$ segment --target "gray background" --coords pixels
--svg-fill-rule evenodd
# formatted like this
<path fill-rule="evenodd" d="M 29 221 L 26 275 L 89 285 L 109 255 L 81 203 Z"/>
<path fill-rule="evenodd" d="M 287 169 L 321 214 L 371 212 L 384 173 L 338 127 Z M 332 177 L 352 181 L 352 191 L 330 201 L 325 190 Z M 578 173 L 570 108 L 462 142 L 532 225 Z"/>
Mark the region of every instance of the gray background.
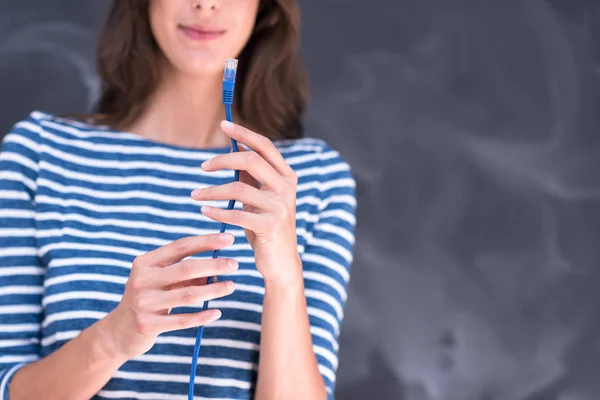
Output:
<path fill-rule="evenodd" d="M 313 100 L 307 120 L 310 135 L 324 138 L 352 164 L 358 182 L 359 210 L 355 262 L 343 331 L 337 394 L 340 399 L 454 400 L 600 400 L 600 276 L 598 243 L 600 238 L 600 2 L 581 0 L 560 1 L 522 0 L 320 0 L 303 2 L 304 48 L 313 86 Z M 4 131 L 34 108 L 57 113 L 86 110 L 98 93 L 93 64 L 96 32 L 107 4 L 106 0 L 2 0 L 0 7 L 0 131 Z"/>

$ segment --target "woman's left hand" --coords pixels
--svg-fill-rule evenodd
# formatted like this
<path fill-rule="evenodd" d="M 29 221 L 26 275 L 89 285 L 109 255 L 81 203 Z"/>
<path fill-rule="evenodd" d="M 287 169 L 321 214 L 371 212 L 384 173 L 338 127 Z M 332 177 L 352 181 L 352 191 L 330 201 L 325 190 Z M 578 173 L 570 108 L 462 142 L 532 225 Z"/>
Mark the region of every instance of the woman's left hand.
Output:
<path fill-rule="evenodd" d="M 267 282 L 285 283 L 295 281 L 301 277 L 301 263 L 297 248 L 296 223 L 296 194 L 298 178 L 296 173 L 288 164 L 272 142 L 267 138 L 241 126 L 222 121 L 221 126 L 223 132 L 240 143 L 249 146 L 250 152 L 239 146 L 239 152 L 233 152 L 216 156 L 202 164 L 202 169 L 208 172 L 225 169 L 240 170 L 240 181 L 193 191 L 192 198 L 196 200 L 236 200 L 243 204 L 242 210 L 227 210 L 211 207 L 202 207 L 202 213 L 213 220 L 242 227 L 254 252 L 257 268 Z"/>

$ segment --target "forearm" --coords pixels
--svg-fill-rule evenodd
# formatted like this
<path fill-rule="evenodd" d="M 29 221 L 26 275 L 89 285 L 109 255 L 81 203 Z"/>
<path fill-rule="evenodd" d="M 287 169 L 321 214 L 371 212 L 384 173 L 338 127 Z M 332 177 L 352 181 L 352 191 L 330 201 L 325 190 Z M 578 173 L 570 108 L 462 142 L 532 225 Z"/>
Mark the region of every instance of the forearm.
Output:
<path fill-rule="evenodd" d="M 323 379 L 318 369 L 318 363 L 312 347 L 312 341 L 302 276 L 300 272 L 298 278 L 291 283 L 283 284 L 265 282 L 265 293 L 263 305 L 262 324 L 258 378 L 255 400 L 288 399 L 323 399 L 327 397 Z"/>
<path fill-rule="evenodd" d="M 125 361 L 116 355 L 114 348 L 108 340 L 107 329 L 108 321 L 104 319 L 92 325 L 78 336 L 66 343 L 59 349 L 38 361 L 24 367 L 15 374 L 10 385 L 9 400 L 32 400 L 36 399 L 59 400 L 68 400 L 89 399 L 102 388 Z"/>

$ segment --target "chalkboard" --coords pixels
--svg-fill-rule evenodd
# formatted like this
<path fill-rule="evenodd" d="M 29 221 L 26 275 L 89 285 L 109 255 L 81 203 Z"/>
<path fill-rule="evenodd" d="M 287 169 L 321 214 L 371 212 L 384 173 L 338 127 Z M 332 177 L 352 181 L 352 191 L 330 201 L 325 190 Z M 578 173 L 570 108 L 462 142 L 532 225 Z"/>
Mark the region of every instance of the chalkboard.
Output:
<path fill-rule="evenodd" d="M 323 138 L 349 161 L 358 182 L 358 215 L 357 238 L 350 291 L 342 330 L 337 392 L 338 399 L 449 400 L 596 400 L 600 389 L 600 133 L 600 1 L 485 0 L 345 0 L 301 1 L 303 17 L 303 49 L 312 82 L 312 102 L 306 119 L 309 135 Z M 55 113 L 85 111 L 95 100 L 99 86 L 94 72 L 95 39 L 107 2 L 103 0 L 3 1 L 0 5 L 0 127 L 3 132 L 34 108 Z"/>

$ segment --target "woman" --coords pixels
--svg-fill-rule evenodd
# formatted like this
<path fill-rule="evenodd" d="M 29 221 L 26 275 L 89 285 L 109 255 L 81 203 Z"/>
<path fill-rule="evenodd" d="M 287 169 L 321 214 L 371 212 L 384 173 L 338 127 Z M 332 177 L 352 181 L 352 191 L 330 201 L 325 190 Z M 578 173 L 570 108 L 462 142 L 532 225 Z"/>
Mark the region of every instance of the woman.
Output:
<path fill-rule="evenodd" d="M 113 0 L 100 41 L 98 59 L 102 90 L 96 112 L 84 119 L 60 118 L 39 112 L 16 124 L 4 139 L 0 159 L 0 394 L 11 400 L 40 399 L 185 399 L 196 328 L 205 325 L 194 394 L 203 398 L 312 399 L 333 398 L 338 349 L 338 337 L 352 257 L 355 220 L 355 183 L 348 164 L 324 141 L 302 137 L 301 117 L 306 105 L 306 90 L 298 54 L 299 14 L 294 0 Z M 226 58 L 240 57 L 233 126 L 225 124 L 220 90 Z M 247 148 L 237 153 L 230 152 L 231 137 Z M 230 211 L 222 209 L 229 198 L 244 206 Z M 221 222 L 229 223 L 226 235 L 217 235 Z M 235 169 L 240 170 L 241 184 L 231 180 Z M 200 311 L 204 300 L 210 300 L 209 311 Z M 212 260 L 211 253 L 221 248 L 220 259 Z M 206 284 L 209 276 L 220 276 L 216 283 Z"/>

